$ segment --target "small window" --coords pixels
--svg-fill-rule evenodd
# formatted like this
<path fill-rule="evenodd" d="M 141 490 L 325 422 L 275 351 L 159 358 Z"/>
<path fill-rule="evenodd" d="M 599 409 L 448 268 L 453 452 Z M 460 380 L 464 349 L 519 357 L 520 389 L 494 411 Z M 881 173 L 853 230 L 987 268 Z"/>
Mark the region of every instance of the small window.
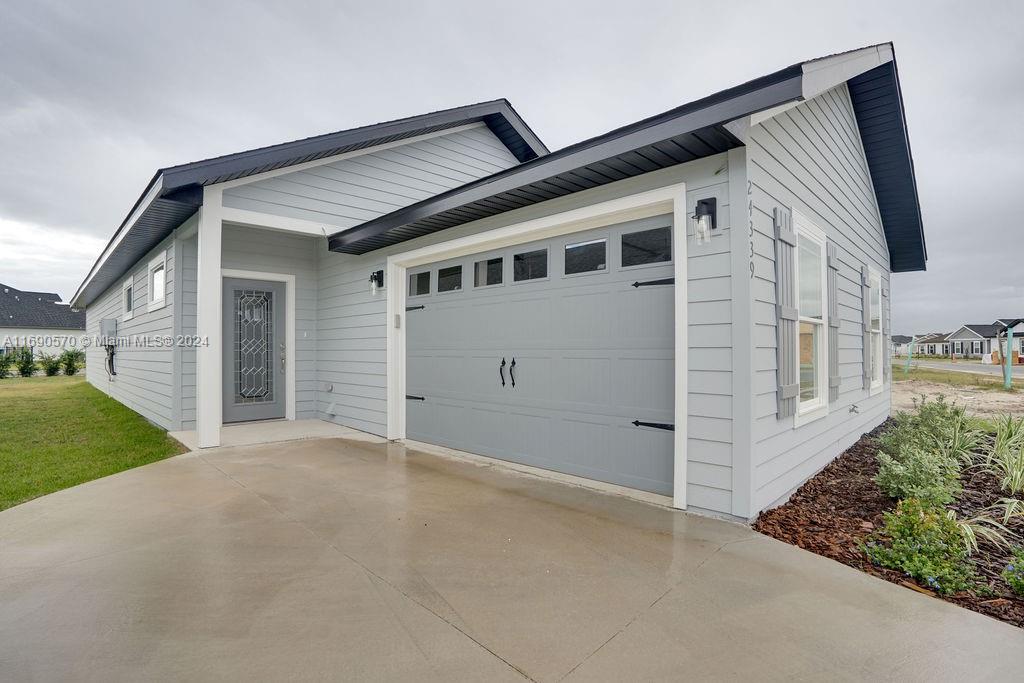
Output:
<path fill-rule="evenodd" d="M 664 227 L 624 234 L 621 239 L 622 255 L 622 266 L 626 267 L 653 263 L 670 262 L 672 257 L 671 244 L 671 228 Z"/>
<path fill-rule="evenodd" d="M 606 255 L 607 249 L 606 240 L 602 238 L 573 244 L 566 244 L 565 249 L 565 275 L 605 270 L 607 260 Z"/>
<path fill-rule="evenodd" d="M 809 413 L 822 414 L 827 410 L 827 349 L 825 341 L 827 325 L 825 235 L 817 227 L 803 220 L 794 221 L 797 234 L 797 248 L 796 252 L 798 327 L 797 366 L 799 370 L 799 381 L 798 418 Z"/>
<path fill-rule="evenodd" d="M 875 391 L 882 387 L 883 383 L 882 317 L 882 287 L 880 275 L 875 270 L 869 270 L 869 304 L 871 376 L 871 390 Z M 945 345 L 939 345 L 939 351 L 945 353 Z"/>
<path fill-rule="evenodd" d="M 462 265 L 443 268 L 438 270 L 438 292 L 446 292 L 460 290 L 462 289 Z"/>
<path fill-rule="evenodd" d="M 513 275 L 516 282 L 543 278 L 547 278 L 547 249 L 537 250 L 513 255 Z"/>
<path fill-rule="evenodd" d="M 130 277 L 123 283 L 122 290 L 122 319 L 125 321 L 130 320 L 134 314 L 134 277 Z"/>
<path fill-rule="evenodd" d="M 409 275 L 409 296 L 425 295 L 430 293 L 430 271 L 418 273 Z"/>
<path fill-rule="evenodd" d="M 166 282 L 166 253 L 162 253 L 150 261 L 148 271 L 148 310 L 152 311 L 165 306 Z"/>
<path fill-rule="evenodd" d="M 501 284 L 503 280 L 503 258 L 499 257 L 485 260 L 477 261 L 474 266 L 474 287 L 481 287 Z"/>

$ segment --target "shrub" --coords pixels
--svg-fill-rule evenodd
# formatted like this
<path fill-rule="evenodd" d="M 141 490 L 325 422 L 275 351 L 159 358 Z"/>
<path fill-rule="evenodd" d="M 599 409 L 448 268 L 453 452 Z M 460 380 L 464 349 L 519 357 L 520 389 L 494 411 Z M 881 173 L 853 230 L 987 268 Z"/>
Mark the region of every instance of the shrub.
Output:
<path fill-rule="evenodd" d="M 1024 547 L 1019 547 L 1014 550 L 1010 561 L 1002 574 L 1003 577 L 1015 593 L 1024 596 Z"/>
<path fill-rule="evenodd" d="M 1017 420 L 1011 414 L 1006 414 L 997 421 L 993 447 L 989 454 L 989 459 L 995 455 L 1004 453 L 1008 451 L 1016 451 L 1024 447 L 1024 415 Z"/>
<path fill-rule="evenodd" d="M 0 379 L 6 377 L 14 361 L 14 355 L 10 353 L 0 354 Z"/>
<path fill-rule="evenodd" d="M 901 571 L 941 594 L 949 594 L 969 588 L 973 583 L 974 573 L 963 537 L 957 523 L 939 507 L 927 504 L 915 499 L 901 500 L 894 512 L 885 513 L 883 529 L 871 537 L 865 548 L 868 557 L 880 566 Z"/>
<path fill-rule="evenodd" d="M 1024 492 L 1024 445 L 1012 450 L 1007 449 L 998 452 L 994 451 L 988 456 L 985 468 L 999 478 L 1001 488 L 1012 495 L 1017 495 Z"/>
<path fill-rule="evenodd" d="M 32 350 L 27 347 L 21 347 L 14 352 L 14 364 L 17 369 L 20 376 L 25 377 L 29 377 L 33 375 L 36 369 L 35 361 Z"/>
<path fill-rule="evenodd" d="M 79 349 L 68 349 L 63 352 L 60 357 L 60 362 L 66 375 L 71 376 L 76 374 L 80 366 L 85 360 L 85 353 Z"/>
<path fill-rule="evenodd" d="M 913 446 L 928 449 L 937 449 L 947 457 L 965 462 L 972 460 L 972 451 L 980 444 L 981 432 L 972 427 L 964 408 L 947 402 L 941 394 L 936 400 L 930 401 L 923 397 L 919 404 L 915 401 L 918 410 L 912 413 L 899 413 L 894 418 L 892 426 L 878 438 L 879 449 L 895 457 L 906 447 Z"/>
<path fill-rule="evenodd" d="M 44 354 L 39 358 L 39 363 L 43 371 L 46 376 L 55 376 L 61 371 L 61 361 L 60 357 L 48 354 Z"/>
<path fill-rule="evenodd" d="M 959 479 L 960 469 L 958 462 L 934 450 L 915 445 L 905 446 L 894 456 L 884 452 L 878 453 L 879 471 L 874 480 L 886 494 L 895 499 L 914 498 L 935 505 L 944 505 L 954 500 L 961 490 Z"/>

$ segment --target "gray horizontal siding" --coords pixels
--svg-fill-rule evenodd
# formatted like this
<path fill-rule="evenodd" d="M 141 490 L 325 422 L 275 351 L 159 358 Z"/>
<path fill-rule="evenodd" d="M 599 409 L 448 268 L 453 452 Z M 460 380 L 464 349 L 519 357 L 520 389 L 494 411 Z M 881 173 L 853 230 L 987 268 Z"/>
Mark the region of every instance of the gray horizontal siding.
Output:
<path fill-rule="evenodd" d="M 888 251 L 848 93 L 844 84 L 752 128 L 748 138 L 748 172 L 750 187 L 754 276 L 751 283 L 754 352 L 752 453 L 754 485 L 754 513 L 780 499 L 889 415 L 890 406 L 889 384 L 875 397 L 863 389 L 861 264 L 870 265 L 881 273 L 884 289 L 889 287 Z M 831 404 L 828 416 L 794 429 L 793 419 L 777 419 L 776 333 L 773 208 L 780 205 L 793 207 L 810 218 L 838 248 L 839 363 L 841 382 L 838 401 Z M 883 328 L 887 334 L 890 325 L 887 319 Z"/>
<path fill-rule="evenodd" d="M 180 335 L 195 335 L 197 330 L 196 316 L 197 312 L 197 268 L 198 246 L 197 239 L 194 235 L 188 239 L 181 240 L 179 274 Z M 179 360 L 180 430 L 194 430 L 196 415 L 196 351 L 194 347 L 186 346 L 179 349 Z"/>
<path fill-rule="evenodd" d="M 227 189 L 222 193 L 225 207 L 248 210 L 325 223 L 336 228 L 351 227 L 466 183 L 516 165 L 516 159 L 484 124 L 402 145 L 355 156 Z"/>
<path fill-rule="evenodd" d="M 710 244 L 690 248 L 688 265 L 689 365 L 689 458 L 687 496 L 690 506 L 723 513 L 731 513 L 732 449 L 732 365 L 730 347 L 732 340 L 728 176 L 725 154 L 659 171 L 462 226 L 362 256 L 329 253 L 323 243 L 319 253 L 319 318 L 318 377 L 321 383 L 318 401 L 322 418 L 380 435 L 386 434 L 385 296 L 369 294 L 367 283 L 370 271 L 383 268 L 387 256 L 416 248 L 675 183 L 687 182 L 689 204 L 701 198 L 717 197 L 719 226 Z"/>
<path fill-rule="evenodd" d="M 86 335 L 98 338 L 101 319 L 114 318 L 118 320 L 118 336 L 142 336 L 151 338 L 174 335 L 174 310 L 177 288 L 177 274 L 174 257 L 173 239 L 172 235 L 151 251 L 133 267 L 131 273 L 121 278 L 86 308 Z M 116 376 L 109 376 L 106 371 L 106 354 L 102 347 L 90 347 L 87 351 L 86 377 L 90 383 L 154 423 L 166 429 L 176 428 L 173 400 L 174 388 L 174 352 L 172 346 L 163 348 L 132 346 L 118 348 L 115 357 Z M 167 283 L 164 306 L 152 312 L 147 311 L 148 287 L 148 264 L 161 252 L 166 252 Z M 130 276 L 134 281 L 134 317 L 125 323 L 122 308 L 122 284 Z"/>

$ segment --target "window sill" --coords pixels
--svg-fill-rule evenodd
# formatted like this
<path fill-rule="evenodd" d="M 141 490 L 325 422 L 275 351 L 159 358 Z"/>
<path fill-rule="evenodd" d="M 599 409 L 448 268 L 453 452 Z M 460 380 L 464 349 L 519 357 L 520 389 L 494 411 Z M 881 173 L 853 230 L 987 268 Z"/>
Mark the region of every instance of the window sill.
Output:
<path fill-rule="evenodd" d="M 167 302 L 165 297 L 164 299 L 157 300 L 152 302 L 149 302 L 147 306 L 147 312 L 152 312 L 160 309 L 166 306 Z"/>
<path fill-rule="evenodd" d="M 827 416 L 829 412 L 827 404 L 822 406 L 806 410 L 807 411 L 801 413 L 798 407 L 798 411 L 794 417 L 794 427 L 796 428 L 818 420 Z"/>
<path fill-rule="evenodd" d="M 884 381 L 877 384 L 872 384 L 869 390 L 869 396 L 874 396 L 882 392 L 885 384 Z"/>

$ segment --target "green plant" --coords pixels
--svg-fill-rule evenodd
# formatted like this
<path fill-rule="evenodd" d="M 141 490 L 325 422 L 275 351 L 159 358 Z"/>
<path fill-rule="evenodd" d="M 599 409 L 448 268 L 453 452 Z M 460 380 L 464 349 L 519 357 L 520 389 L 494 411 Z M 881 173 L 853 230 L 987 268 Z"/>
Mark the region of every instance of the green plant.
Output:
<path fill-rule="evenodd" d="M 942 594 L 949 594 L 969 588 L 973 582 L 974 571 L 968 556 L 968 549 L 957 523 L 948 517 L 940 507 L 927 504 L 915 499 L 899 501 L 895 512 L 885 513 L 883 528 L 871 537 L 864 548 L 869 558 L 878 565 L 903 572 Z"/>
<path fill-rule="evenodd" d="M 67 349 L 60 355 L 60 362 L 66 375 L 71 376 L 76 374 L 80 366 L 85 360 L 85 353 L 80 349 Z"/>
<path fill-rule="evenodd" d="M 36 369 L 35 359 L 31 348 L 25 347 L 21 347 L 14 351 L 14 365 L 18 371 L 19 375 L 23 377 L 29 377 L 33 375 Z"/>
<path fill-rule="evenodd" d="M 62 363 L 60 357 L 49 354 L 44 354 L 40 356 L 39 363 L 43 371 L 46 376 L 55 376 L 60 372 Z"/>
<path fill-rule="evenodd" d="M 14 361 L 14 355 L 11 353 L 0 353 L 0 379 L 6 377 Z"/>
<path fill-rule="evenodd" d="M 987 540 L 994 545 L 1002 547 L 1010 546 L 1008 538 L 1011 533 L 1008 528 L 985 512 L 980 513 L 970 518 L 962 520 L 958 518 L 955 511 L 947 509 L 946 516 L 957 524 L 969 555 L 973 554 L 979 550 L 979 537 Z"/>
<path fill-rule="evenodd" d="M 914 446 L 925 449 L 937 449 L 947 457 L 965 462 L 972 460 L 971 453 L 980 443 L 982 433 L 973 426 L 963 407 L 946 402 L 945 397 L 940 395 L 937 399 L 931 401 L 922 395 L 920 402 L 914 400 L 916 410 L 912 412 L 901 412 L 894 417 L 892 426 L 878 438 L 879 449 L 895 457 L 904 448 Z"/>
<path fill-rule="evenodd" d="M 998 419 L 996 423 L 994 444 L 988 455 L 986 462 L 994 455 L 1018 450 L 1024 446 L 1024 415 L 1016 420 L 1011 414 L 1006 414 Z"/>
<path fill-rule="evenodd" d="M 882 451 L 878 452 L 879 471 L 874 480 L 884 492 L 894 499 L 915 498 L 934 505 L 944 505 L 954 500 L 961 490 L 959 479 L 960 471 L 959 463 L 935 450 L 913 444 L 903 447 L 893 455 Z"/>
<path fill-rule="evenodd" d="M 1024 596 L 1024 547 L 1018 547 L 1013 551 L 1011 559 L 1002 574 L 1003 577 L 1015 593 Z"/>
<path fill-rule="evenodd" d="M 983 467 L 994 475 L 999 478 L 1001 488 L 1012 495 L 1018 495 L 1024 492 L 1024 444 L 1020 445 L 1012 444 L 997 445 L 987 454 Z M 997 443 L 999 438 L 997 432 Z"/>

